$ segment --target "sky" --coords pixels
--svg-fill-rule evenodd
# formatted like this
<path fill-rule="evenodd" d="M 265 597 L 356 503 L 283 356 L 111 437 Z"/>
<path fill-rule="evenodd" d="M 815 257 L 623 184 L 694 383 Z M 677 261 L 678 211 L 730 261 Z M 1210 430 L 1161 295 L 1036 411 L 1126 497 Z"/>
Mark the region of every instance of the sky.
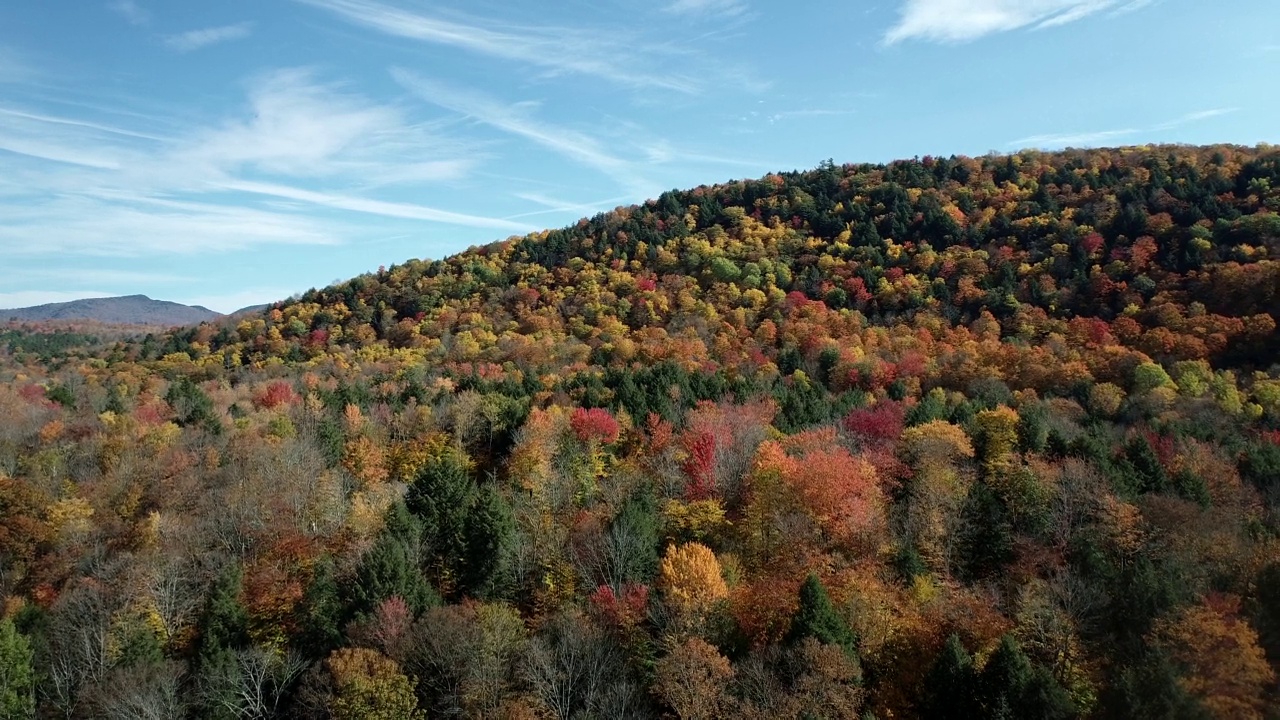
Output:
<path fill-rule="evenodd" d="M 1280 4 L 1272 0 L 803 0 L 562 0 L 558 2 L 373 0 L 45 0 L 0 3 L 0 308 L 137 293 L 226 312 L 279 299 L 411 258 L 441 258 L 477 245 L 553 227 L 679 189 L 835 163 L 960 154 L 1154 143 L 1280 143 Z"/>

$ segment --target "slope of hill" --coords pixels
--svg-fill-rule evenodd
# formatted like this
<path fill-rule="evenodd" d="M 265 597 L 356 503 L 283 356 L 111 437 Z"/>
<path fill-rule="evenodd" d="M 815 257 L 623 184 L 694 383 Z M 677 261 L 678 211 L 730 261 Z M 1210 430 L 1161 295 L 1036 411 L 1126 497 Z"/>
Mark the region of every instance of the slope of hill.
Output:
<path fill-rule="evenodd" d="M 111 324 L 124 324 L 169 327 L 192 325 L 217 319 L 222 315 L 201 306 L 189 306 L 167 301 L 154 300 L 144 295 L 86 299 L 14 309 L 0 309 L 0 321 L 36 322 L 74 320 L 83 320 Z"/>
<path fill-rule="evenodd" d="M 358 706 L 380 716 L 563 717 L 1267 717 L 1277 709 L 1280 613 L 1280 152 L 1271 148 L 1163 146 L 834 166 L 676 192 L 558 229 L 493 243 L 439 261 L 412 260 L 237 317 L 105 345 L 96 356 L 57 355 L 57 343 L 0 357 L 0 596 L 5 597 L 0 656 L 30 669 L 43 715 L 109 717 L 118 708 L 168 702 L 156 716 L 264 715 L 264 696 L 280 717 L 334 717 Z"/>

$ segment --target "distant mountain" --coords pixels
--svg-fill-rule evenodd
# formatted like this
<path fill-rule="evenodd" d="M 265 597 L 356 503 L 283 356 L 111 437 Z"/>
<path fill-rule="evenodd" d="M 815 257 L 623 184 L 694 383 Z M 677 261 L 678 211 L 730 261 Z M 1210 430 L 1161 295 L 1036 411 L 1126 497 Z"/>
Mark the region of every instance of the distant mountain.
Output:
<path fill-rule="evenodd" d="M 200 306 L 190 306 L 168 301 L 155 300 L 143 295 L 86 299 L 14 309 L 0 309 L 0 321 L 14 321 L 35 322 L 69 320 L 83 320 L 114 324 L 128 324 L 173 327 L 195 324 L 220 318 L 221 314 Z"/>
<path fill-rule="evenodd" d="M 239 309 L 229 314 L 227 317 L 239 317 L 247 315 L 257 314 L 263 312 L 272 307 L 272 303 L 261 304 L 248 306 Z"/>

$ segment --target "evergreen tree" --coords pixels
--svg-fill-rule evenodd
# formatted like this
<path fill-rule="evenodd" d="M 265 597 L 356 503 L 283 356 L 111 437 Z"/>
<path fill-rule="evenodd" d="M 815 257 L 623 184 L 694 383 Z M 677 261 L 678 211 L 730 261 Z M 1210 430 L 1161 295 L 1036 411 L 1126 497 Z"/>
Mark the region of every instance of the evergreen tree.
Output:
<path fill-rule="evenodd" d="M 464 560 L 456 570 L 462 591 L 473 596 L 485 598 L 493 596 L 502 586 L 508 547 L 515 531 L 514 520 L 509 505 L 493 486 L 487 485 L 479 490 L 478 495 L 469 513 L 466 535 L 466 547 Z"/>
<path fill-rule="evenodd" d="M 35 680 L 33 666 L 33 651 L 26 637 L 19 633 L 10 619 L 0 619 L 0 720 L 26 720 L 35 716 Z"/>
<path fill-rule="evenodd" d="M 787 639 L 790 644 L 795 644 L 804 639 L 811 637 L 825 644 L 839 645 L 851 656 L 856 654 L 857 646 L 857 636 L 836 610 L 827 591 L 815 573 L 810 573 L 800 588 L 799 597 L 799 608 L 793 619 Z"/>
<path fill-rule="evenodd" d="M 240 600 L 242 581 L 242 571 L 239 564 L 232 564 L 225 569 L 210 590 L 201 624 L 201 635 L 198 658 L 201 665 L 226 651 L 241 648 L 248 642 L 247 627 L 247 614 Z"/>
<path fill-rule="evenodd" d="M 213 434 L 219 434 L 222 428 L 215 414 L 212 401 L 189 377 L 182 376 L 169 385 L 164 400 L 174 410 L 176 423 L 183 427 L 201 427 Z"/>
<path fill-rule="evenodd" d="M 922 716 L 942 720 L 967 720 L 981 716 L 977 702 L 977 678 L 972 659 L 957 635 L 951 634 L 926 677 L 922 707 Z"/>
<path fill-rule="evenodd" d="M 1134 436 L 1126 445 L 1121 467 L 1125 478 L 1123 489 L 1132 494 L 1154 492 L 1165 492 L 1169 487 L 1169 480 L 1155 452 L 1145 437 L 1139 434 Z"/>
<path fill-rule="evenodd" d="M 342 639 L 342 629 L 346 613 L 339 591 L 332 560 L 328 556 L 317 563 L 312 579 L 305 590 L 299 609 L 299 617 L 302 633 L 299 642 L 300 649 L 310 658 L 321 658 L 341 645 Z"/>
<path fill-rule="evenodd" d="M 420 521 L 421 531 L 420 536 L 423 547 L 428 556 L 435 558 L 441 566 L 440 570 L 447 576 L 464 564 L 468 556 L 469 534 L 468 525 L 477 494 L 477 487 L 470 475 L 465 456 L 455 452 L 449 452 L 442 457 L 431 461 L 420 471 L 405 498 L 405 505 L 411 514 Z"/>
<path fill-rule="evenodd" d="M 1117 674 L 1116 679 L 1101 696 L 1101 716 L 1135 720 L 1208 720 L 1212 716 L 1201 703 L 1187 692 L 1179 681 L 1179 674 L 1172 660 L 1161 650 L 1152 648 L 1134 665 L 1123 667 Z"/>
<path fill-rule="evenodd" d="M 646 484 L 633 493 L 623 505 L 611 524 L 609 532 L 615 545 L 626 545 L 634 551 L 624 554 L 624 566 L 619 569 L 619 574 L 626 583 L 651 583 L 656 572 L 659 561 L 660 523 L 656 500 L 652 487 Z"/>
<path fill-rule="evenodd" d="M 1014 553 L 1013 544 L 1013 527 L 1009 511 L 1003 500 L 984 483 L 979 482 L 972 486 L 962 510 L 962 527 L 959 533 L 959 575 L 968 580 L 982 579 L 990 576 L 1012 561 Z"/>
<path fill-rule="evenodd" d="M 1075 716 L 1075 709 L 1065 691 L 1047 671 L 1035 668 L 1012 637 L 1005 634 L 996 651 L 987 662 L 978 678 L 979 698 L 989 718 L 1021 718 L 1065 719 Z"/>
<path fill-rule="evenodd" d="M 236 716 L 231 710 L 235 688 L 233 682 L 238 670 L 236 652 L 248 643 L 247 614 L 239 598 L 242 586 L 242 570 L 238 563 L 226 568 L 210 590 L 201 624 L 201 634 L 196 661 L 197 683 L 200 695 L 198 717 L 207 720 L 233 720 Z"/>
<path fill-rule="evenodd" d="M 373 611 L 381 601 L 397 596 L 403 599 L 415 615 L 441 603 L 440 597 L 422 573 L 419 560 L 422 523 L 407 511 L 402 503 L 395 503 L 388 512 L 384 528 L 371 549 L 362 557 L 354 579 L 348 590 L 348 604 L 354 614 L 363 615 Z"/>

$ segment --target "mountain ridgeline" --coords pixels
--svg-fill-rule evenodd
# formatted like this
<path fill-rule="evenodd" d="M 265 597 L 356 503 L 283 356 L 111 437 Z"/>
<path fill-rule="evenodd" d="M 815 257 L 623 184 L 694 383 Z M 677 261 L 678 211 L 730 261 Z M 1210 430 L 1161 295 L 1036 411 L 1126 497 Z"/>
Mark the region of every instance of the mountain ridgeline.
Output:
<path fill-rule="evenodd" d="M 1272 718 L 1280 703 L 1280 150 L 1221 145 L 1141 147 L 839 165 L 675 192 L 556 229 L 473 248 L 443 260 L 410 260 L 252 312 L 58 358 L 32 352 L 0 355 L 0 595 L 0 662 L 41 714 L 102 718 L 146 703 L 164 717 L 781 717 Z"/>
<path fill-rule="evenodd" d="M 136 325 L 157 326 L 165 328 L 192 325 L 202 322 L 213 321 L 223 316 L 202 306 L 190 306 L 168 301 L 153 300 L 143 294 L 117 297 L 95 298 L 12 309 L 0 309 L 0 321 L 31 322 L 70 321 L 86 321 L 117 325 Z"/>

